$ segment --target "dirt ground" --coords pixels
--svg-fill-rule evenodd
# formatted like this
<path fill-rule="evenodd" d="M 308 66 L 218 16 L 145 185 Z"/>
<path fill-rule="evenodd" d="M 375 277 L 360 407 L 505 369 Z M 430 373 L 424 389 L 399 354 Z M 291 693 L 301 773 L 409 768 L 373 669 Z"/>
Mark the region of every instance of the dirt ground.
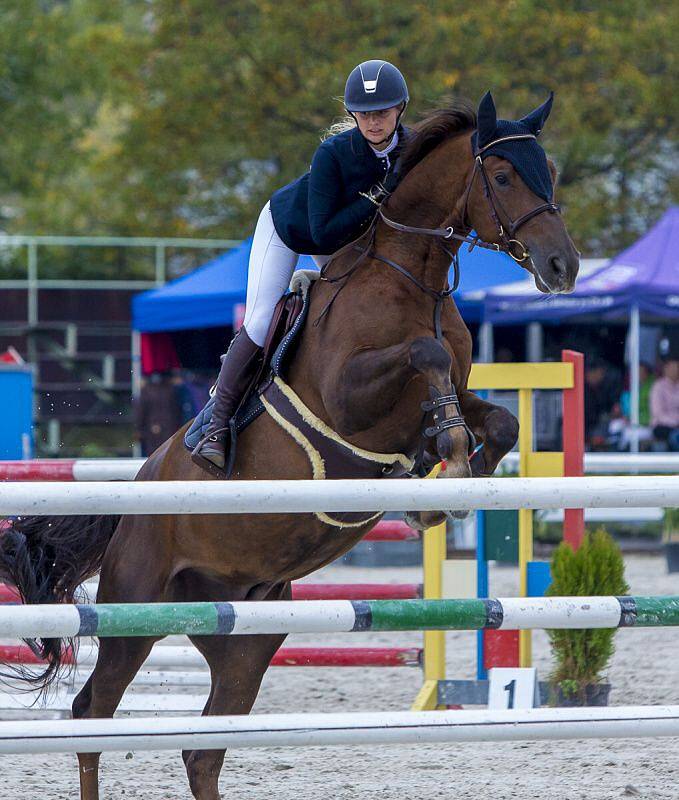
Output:
<path fill-rule="evenodd" d="M 229 800 L 304 800 L 318 798 L 349 800 L 379 796 L 381 800 L 614 800 L 618 798 L 644 798 L 648 800 L 677 800 L 679 796 L 679 740 L 672 739 L 551 742 L 288 749 L 240 750 L 228 754 L 219 784 L 223 797 Z M 253 713 L 407 710 L 419 687 L 422 678 L 418 669 L 338 669 L 280 668 L 268 672 Z M 616 651 L 608 675 L 613 687 L 611 705 L 676 703 L 679 680 L 679 629 L 625 629 L 617 632 Z M 106 753 L 102 758 L 101 797 L 114 799 L 189 800 L 191 796 L 179 752 Z M 0 787 L 5 797 L 20 800 L 75 800 L 79 795 L 75 755 L 0 756 Z M 679 578 L 666 574 L 664 560 L 656 556 L 631 556 L 626 559 L 628 580 L 633 594 L 679 594 Z M 415 568 L 362 569 L 351 567 L 330 567 L 313 576 L 314 582 L 418 582 L 421 570 Z M 447 634 L 449 677 L 473 678 L 475 667 L 475 633 L 460 632 Z M 323 645 L 419 645 L 420 633 L 365 634 L 323 636 Z M 491 574 L 491 596 L 516 596 L 517 570 L 498 567 Z M 551 664 L 546 633 L 534 633 L 535 663 L 542 678 L 547 676 Z M 319 643 L 319 636 L 291 636 L 289 644 Z M 195 688 L 172 691 L 203 692 Z"/>

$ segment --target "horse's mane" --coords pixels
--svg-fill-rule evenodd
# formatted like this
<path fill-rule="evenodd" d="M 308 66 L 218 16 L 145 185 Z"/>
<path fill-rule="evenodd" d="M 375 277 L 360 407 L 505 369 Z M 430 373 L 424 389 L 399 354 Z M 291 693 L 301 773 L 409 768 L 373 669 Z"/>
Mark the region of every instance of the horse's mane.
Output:
<path fill-rule="evenodd" d="M 476 128 L 477 122 L 476 111 L 470 102 L 464 99 L 456 99 L 447 107 L 431 111 L 422 119 L 412 126 L 411 134 L 404 146 L 401 156 L 401 174 L 404 175 L 408 172 L 440 143 L 454 136 Z"/>

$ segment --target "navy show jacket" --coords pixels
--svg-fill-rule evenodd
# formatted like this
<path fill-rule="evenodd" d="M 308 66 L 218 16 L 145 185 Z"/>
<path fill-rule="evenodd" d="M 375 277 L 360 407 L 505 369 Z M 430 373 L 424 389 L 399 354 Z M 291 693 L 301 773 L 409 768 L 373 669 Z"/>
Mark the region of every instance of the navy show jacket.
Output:
<path fill-rule="evenodd" d="M 378 157 L 356 127 L 335 135 L 322 142 L 314 155 L 309 172 L 274 193 L 271 198 L 270 205 L 274 225 L 279 236 L 292 251 L 312 255 L 331 254 L 364 232 L 375 214 L 376 206 L 358 193 L 365 192 L 378 181 L 383 180 L 388 172 L 387 159 Z M 392 169 L 409 131 L 400 124 L 398 128 L 399 144 L 387 157 Z"/>

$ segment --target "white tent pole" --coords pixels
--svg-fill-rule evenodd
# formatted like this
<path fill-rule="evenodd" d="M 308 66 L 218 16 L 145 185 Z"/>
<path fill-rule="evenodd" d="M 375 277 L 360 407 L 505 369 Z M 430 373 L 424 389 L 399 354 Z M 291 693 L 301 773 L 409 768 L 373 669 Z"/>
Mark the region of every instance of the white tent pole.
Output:
<path fill-rule="evenodd" d="M 141 333 L 133 329 L 131 332 L 131 379 L 132 399 L 133 403 L 139 402 L 141 392 L 142 380 L 141 345 Z M 132 451 L 133 456 L 137 458 L 141 456 L 141 446 L 139 442 L 135 440 Z"/>
<path fill-rule="evenodd" d="M 630 371 L 630 420 L 632 428 L 631 445 L 631 450 L 634 454 L 639 452 L 639 412 L 640 390 L 640 315 L 639 306 L 635 304 L 631 309 L 630 314 L 629 337 L 630 347 L 629 351 Z"/>
<path fill-rule="evenodd" d="M 543 328 L 540 322 L 530 322 L 527 328 L 527 360 L 530 362 L 540 362 L 543 358 Z"/>
<path fill-rule="evenodd" d="M 479 332 L 479 361 L 482 363 L 492 363 L 494 356 L 494 336 L 493 325 L 488 322 L 483 322 L 480 327 Z"/>

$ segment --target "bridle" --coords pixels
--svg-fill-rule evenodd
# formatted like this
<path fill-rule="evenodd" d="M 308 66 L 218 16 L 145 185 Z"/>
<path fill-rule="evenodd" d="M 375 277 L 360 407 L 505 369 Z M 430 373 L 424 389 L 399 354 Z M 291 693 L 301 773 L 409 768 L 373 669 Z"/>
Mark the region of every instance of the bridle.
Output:
<path fill-rule="evenodd" d="M 543 203 L 515 220 L 511 218 L 493 190 L 483 162 L 483 153 L 496 144 L 510 140 L 537 138 L 532 134 L 518 134 L 498 138 L 474 152 L 474 165 L 463 195 L 464 200 L 459 231 L 451 225 L 443 228 L 425 228 L 406 225 L 387 218 L 380 203 L 370 227 L 360 238 L 368 237 L 366 247 L 353 242 L 340 249 L 322 268 L 320 280 L 330 283 L 342 282 L 313 324 L 317 326 L 328 311 L 348 279 L 363 261 L 370 257 L 390 266 L 435 300 L 434 315 L 434 328 L 437 341 L 443 339 L 441 320 L 443 302 L 459 287 L 459 254 L 448 249 L 443 242 L 453 240 L 469 244 L 469 252 L 478 247 L 506 253 L 520 264 L 531 258 L 528 249 L 517 237 L 517 231 L 531 219 L 544 212 L 559 213 L 561 208 L 553 202 Z M 454 269 L 454 284 L 441 292 L 425 286 L 409 271 L 397 263 L 375 252 L 374 247 L 377 224 L 380 219 L 391 228 L 400 232 L 436 237 L 444 250 L 451 256 Z M 428 439 L 434 438 L 448 428 L 461 427 L 467 432 L 469 456 L 473 454 L 476 445 L 474 436 L 462 416 L 460 403 L 454 388 L 450 395 L 442 395 L 430 385 L 430 399 L 421 403 L 423 414 L 420 440 L 413 467 L 408 474 L 424 477 L 434 464 L 427 461 L 426 444 Z M 477 173 L 483 183 L 483 191 L 498 232 L 499 243 L 488 242 L 470 234 L 472 228 L 467 219 L 468 202 Z M 327 277 L 326 269 L 338 255 L 350 249 L 357 250 L 360 254 L 348 270 L 336 277 Z M 452 417 L 446 417 L 445 408 L 449 405 L 456 406 L 456 411 Z M 498 212 L 498 205 L 508 222 L 506 231 Z M 518 255 L 513 252 L 514 245 L 521 249 Z M 433 424 L 426 425 L 429 417 Z"/>
<path fill-rule="evenodd" d="M 534 134 L 515 134 L 498 138 L 475 151 L 474 165 L 465 189 L 463 207 L 461 218 L 460 233 L 452 226 L 432 229 L 407 226 L 389 219 L 379 207 L 379 215 L 386 224 L 396 230 L 403 232 L 435 236 L 445 240 L 453 239 L 470 245 L 469 250 L 479 247 L 505 253 L 521 264 L 530 258 L 530 252 L 524 243 L 516 237 L 518 230 L 530 220 L 541 213 L 560 213 L 560 206 L 552 201 L 537 206 L 514 221 L 504 207 L 492 187 L 483 162 L 483 153 L 500 142 L 523 139 L 537 139 Z M 499 243 L 485 241 L 478 237 L 468 235 L 472 228 L 468 221 L 467 211 L 469 199 L 477 173 L 482 180 L 484 194 L 490 209 L 490 213 L 498 232 Z M 455 271 L 456 281 L 459 280 L 459 264 L 456 253 L 453 260 Z M 506 231 L 498 212 L 498 205 L 508 221 Z M 514 245 L 521 249 L 518 255 L 513 251 Z"/>

